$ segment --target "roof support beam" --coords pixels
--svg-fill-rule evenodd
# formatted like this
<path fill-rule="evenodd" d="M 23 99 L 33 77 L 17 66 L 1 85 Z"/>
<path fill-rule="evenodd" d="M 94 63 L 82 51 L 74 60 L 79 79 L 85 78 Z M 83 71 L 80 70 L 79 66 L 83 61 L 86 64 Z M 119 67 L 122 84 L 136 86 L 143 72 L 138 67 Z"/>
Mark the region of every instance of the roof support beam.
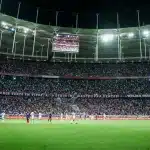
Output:
<path fill-rule="evenodd" d="M 48 37 L 48 41 L 47 52 L 47 60 L 49 57 L 49 49 L 50 39 Z"/>
<path fill-rule="evenodd" d="M 0 3 L 0 11 L 1 13 L 2 9 L 3 0 L 1 0 Z"/>
<path fill-rule="evenodd" d="M 119 18 L 119 14 L 117 12 L 117 33 L 118 47 L 118 59 L 121 60 L 122 58 L 122 53 L 120 45 L 121 44 L 120 33 L 120 25 Z"/>
<path fill-rule="evenodd" d="M 99 40 L 98 36 L 99 30 L 98 31 L 99 25 L 99 14 L 97 12 L 96 16 L 97 20 L 96 26 L 97 32 L 97 39 L 95 51 L 95 61 L 99 61 L 98 60 L 99 51 L 98 53 L 99 46 Z"/>
<path fill-rule="evenodd" d="M 36 37 L 37 28 L 38 18 L 39 12 L 39 8 L 37 8 L 36 19 L 36 23 L 34 31 L 34 36 L 33 43 L 32 52 L 32 56 L 34 56 L 35 47 Z"/>
<path fill-rule="evenodd" d="M 16 35 L 17 31 L 15 30 L 17 30 L 18 20 L 20 12 L 20 7 L 21 3 L 19 1 L 17 14 L 16 21 L 16 23 L 14 33 L 13 39 L 12 50 L 12 55 L 14 52 L 15 45 L 16 39 Z"/>
<path fill-rule="evenodd" d="M 139 42 L 140 46 L 140 54 L 141 60 L 143 56 L 142 53 L 142 42 L 141 31 L 140 18 L 140 14 L 139 10 L 137 10 L 138 24 L 139 31 L 139 35 L 140 43 Z"/>

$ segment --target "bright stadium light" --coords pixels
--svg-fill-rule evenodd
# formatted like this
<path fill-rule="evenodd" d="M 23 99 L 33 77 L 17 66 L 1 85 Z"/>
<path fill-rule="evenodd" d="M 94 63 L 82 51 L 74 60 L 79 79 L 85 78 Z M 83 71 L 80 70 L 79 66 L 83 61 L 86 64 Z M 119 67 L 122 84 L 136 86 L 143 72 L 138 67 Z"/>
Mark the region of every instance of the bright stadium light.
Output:
<path fill-rule="evenodd" d="M 121 32 L 120 37 L 123 37 L 124 35 L 124 33 L 122 33 Z"/>
<path fill-rule="evenodd" d="M 8 29 L 8 26 L 6 22 L 2 21 L 1 24 L 5 29 Z"/>
<path fill-rule="evenodd" d="M 11 31 L 14 32 L 15 30 L 15 28 L 11 28 Z"/>
<path fill-rule="evenodd" d="M 3 28 L 8 29 L 8 26 L 7 25 Z"/>
<path fill-rule="evenodd" d="M 135 33 L 129 33 L 128 36 L 129 38 L 133 38 L 134 34 Z"/>
<path fill-rule="evenodd" d="M 144 37 L 148 37 L 149 36 L 149 32 L 150 31 L 147 30 L 143 31 L 143 33 Z"/>
<path fill-rule="evenodd" d="M 2 26 L 6 26 L 7 24 L 7 23 L 2 21 L 1 24 Z"/>
<path fill-rule="evenodd" d="M 29 29 L 25 28 L 24 31 L 25 34 L 28 33 Z"/>
<path fill-rule="evenodd" d="M 33 35 L 36 36 L 36 30 L 33 30 Z"/>
<path fill-rule="evenodd" d="M 106 35 L 102 35 L 102 41 L 104 42 L 108 42 L 113 40 L 114 36 L 113 34 L 104 34 Z"/>

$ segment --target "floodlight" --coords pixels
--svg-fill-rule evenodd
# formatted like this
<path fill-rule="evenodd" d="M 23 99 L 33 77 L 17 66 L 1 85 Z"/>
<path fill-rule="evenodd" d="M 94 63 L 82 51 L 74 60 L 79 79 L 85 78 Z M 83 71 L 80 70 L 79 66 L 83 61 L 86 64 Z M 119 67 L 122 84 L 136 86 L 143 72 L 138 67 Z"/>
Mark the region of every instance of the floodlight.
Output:
<path fill-rule="evenodd" d="M 2 21 L 1 24 L 2 26 L 6 26 L 7 24 L 7 23 Z"/>
<path fill-rule="evenodd" d="M 104 34 L 106 35 L 102 35 L 102 41 L 104 42 L 108 42 L 113 40 L 114 36 L 113 34 Z"/>
<path fill-rule="evenodd" d="M 30 30 L 26 28 L 25 27 L 24 32 L 25 34 Z"/>
<path fill-rule="evenodd" d="M 8 29 L 8 26 L 7 25 L 3 28 Z"/>
<path fill-rule="evenodd" d="M 36 30 L 33 30 L 33 35 L 36 36 Z"/>
<path fill-rule="evenodd" d="M 121 37 L 124 36 L 124 33 L 121 33 L 120 35 Z"/>
<path fill-rule="evenodd" d="M 144 30 L 146 31 L 143 31 L 143 35 L 146 37 L 150 36 L 149 35 L 149 31 L 148 30 Z"/>
<path fill-rule="evenodd" d="M 8 29 L 7 23 L 2 21 L 1 24 L 5 29 Z"/>
<path fill-rule="evenodd" d="M 134 32 L 133 34 L 132 32 L 128 34 L 128 37 L 131 38 L 134 36 Z"/>
<path fill-rule="evenodd" d="M 14 32 L 15 30 L 15 28 L 11 28 L 11 31 Z"/>

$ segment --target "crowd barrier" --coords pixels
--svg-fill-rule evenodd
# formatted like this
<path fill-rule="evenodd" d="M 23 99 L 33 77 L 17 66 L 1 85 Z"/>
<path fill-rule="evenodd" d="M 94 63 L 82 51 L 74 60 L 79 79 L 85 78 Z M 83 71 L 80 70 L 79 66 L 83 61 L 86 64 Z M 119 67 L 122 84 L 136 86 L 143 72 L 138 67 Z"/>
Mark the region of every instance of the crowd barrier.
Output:
<path fill-rule="evenodd" d="M 87 116 L 86 118 L 77 116 L 76 119 L 78 119 L 85 120 L 83 119 L 92 120 L 150 120 L 150 116 L 135 116 L 133 115 L 129 116 L 125 115 L 127 116 L 123 115 L 125 116 L 121 115 L 107 115 L 104 119 L 104 116 L 100 115 L 95 115 L 93 116 Z M 25 116 L 21 115 L 8 115 L 7 114 L 6 119 L 18 119 L 22 120 L 20 119 L 25 119 Z M 62 119 L 58 116 L 53 116 L 52 119 L 55 120 L 59 120 Z M 69 118 L 63 117 L 64 120 L 69 120 L 73 117 L 69 116 L 67 117 Z M 40 119 L 44 120 L 47 120 L 48 118 L 49 117 L 45 116 Z M 35 119 L 38 119 L 38 116 L 36 116 Z"/>

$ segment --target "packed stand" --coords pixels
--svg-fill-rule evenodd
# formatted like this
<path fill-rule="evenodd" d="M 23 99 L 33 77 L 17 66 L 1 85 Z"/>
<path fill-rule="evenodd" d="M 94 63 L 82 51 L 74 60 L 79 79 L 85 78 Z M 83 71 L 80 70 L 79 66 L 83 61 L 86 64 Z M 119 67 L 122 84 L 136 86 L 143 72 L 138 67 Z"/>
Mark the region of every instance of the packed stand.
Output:
<path fill-rule="evenodd" d="M 114 99 L 108 98 L 110 99 L 105 99 L 101 98 L 101 99 L 97 98 L 93 100 L 94 99 L 87 98 L 85 99 L 77 98 L 74 104 L 78 106 L 80 111 L 76 112 L 77 113 L 85 113 L 90 115 L 93 114 L 103 115 L 104 113 L 107 115 L 150 115 L 150 99 L 145 99 L 141 98 L 137 99 L 122 99 L 124 98 L 118 99 Z M 71 100 L 69 98 L 66 103 L 62 100 L 58 105 L 58 101 L 54 98 L 35 97 L 9 96 L 0 96 L 0 104 L 1 102 L 0 109 L 1 111 L 5 111 L 6 114 L 10 114 L 17 115 L 25 114 L 25 112 L 30 112 L 34 111 L 36 114 L 40 113 L 44 114 L 48 114 L 50 112 L 57 115 L 62 114 L 60 113 L 66 114 L 66 113 L 70 114 L 74 111 L 71 106 L 72 106 Z"/>
<path fill-rule="evenodd" d="M 34 93 L 46 95 L 57 94 L 69 94 L 73 95 L 78 92 L 78 95 L 89 94 L 101 94 L 101 95 L 105 94 L 109 95 L 113 95 L 120 94 L 118 95 L 137 94 L 150 94 L 150 81 L 147 79 L 133 79 L 113 80 L 80 80 L 60 79 L 52 79 L 40 78 L 20 77 L 6 76 L 2 76 L 0 79 L 0 87 L 1 91 L 10 92 Z"/>
<path fill-rule="evenodd" d="M 89 63 L 91 64 L 83 63 L 53 63 L 39 62 L 41 63 L 35 62 L 31 62 L 13 61 L 9 61 L 5 62 L 1 62 L 0 65 L 0 73 L 2 74 L 7 73 L 14 74 L 18 74 L 37 75 L 41 75 L 68 76 L 85 76 L 83 77 L 92 76 L 114 77 L 123 76 L 149 76 L 150 72 L 150 64 L 148 63 L 130 63 L 106 64 L 99 64 Z"/>
<path fill-rule="evenodd" d="M 72 112 L 71 105 L 77 105 L 80 109 L 81 112 L 86 112 L 90 114 L 98 114 L 105 113 L 109 115 L 150 115 L 150 98 L 127 98 L 126 95 L 135 94 L 150 94 L 150 84 L 148 79 L 142 79 L 126 80 L 128 79 L 120 80 L 79 80 L 57 79 L 31 78 L 29 77 L 18 77 L 14 78 L 13 76 L 1 76 L 0 81 L 0 90 L 1 94 L 0 101 L 0 110 L 6 110 L 7 113 L 23 113 L 29 109 L 37 112 L 41 111 L 42 113 L 46 113 L 52 111 L 56 114 L 61 113 Z M 106 98 L 94 97 L 79 97 L 82 95 L 87 95 L 85 94 L 91 95 L 95 94 L 104 95 L 121 95 L 121 97 L 115 98 L 110 97 Z M 7 92 L 16 93 L 32 93 L 28 95 L 17 95 L 19 96 L 13 95 L 9 96 Z M 68 95 L 62 98 L 61 95 Z M 39 95 L 32 95 L 33 93 Z"/>

